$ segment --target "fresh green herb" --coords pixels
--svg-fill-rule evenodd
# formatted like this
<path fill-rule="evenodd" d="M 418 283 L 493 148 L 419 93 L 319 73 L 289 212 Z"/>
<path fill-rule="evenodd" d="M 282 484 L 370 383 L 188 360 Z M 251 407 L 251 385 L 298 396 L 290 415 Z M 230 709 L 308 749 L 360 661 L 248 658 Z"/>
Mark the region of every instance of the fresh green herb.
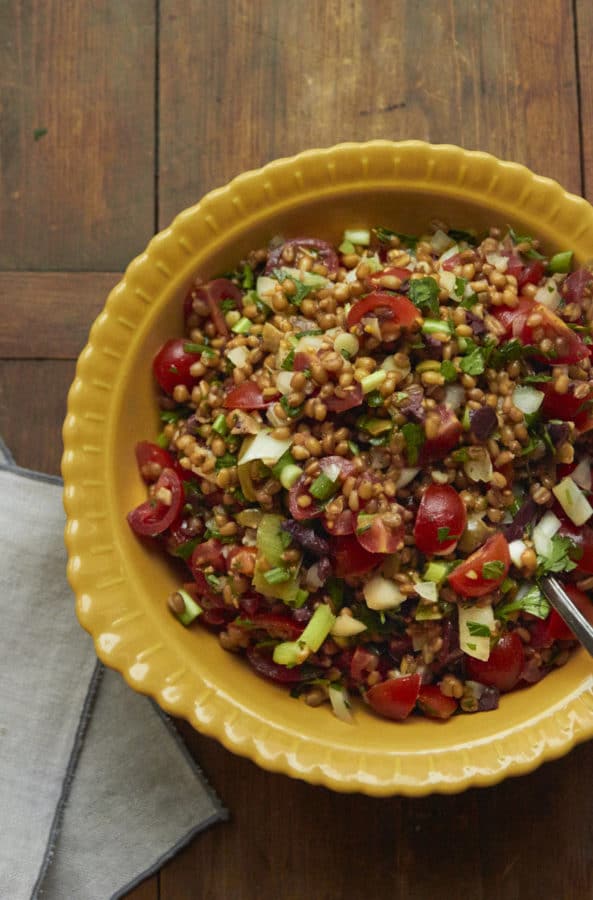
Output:
<path fill-rule="evenodd" d="M 273 276 L 281 283 L 288 279 L 292 281 L 295 286 L 295 293 L 291 295 L 286 295 L 289 302 L 295 306 L 300 307 L 301 303 L 309 294 L 313 289 L 312 285 L 307 285 L 298 279 L 293 278 L 290 274 L 281 269 L 277 268 L 273 270 Z"/>
<path fill-rule="evenodd" d="M 168 371 L 172 374 L 177 375 L 179 375 L 179 371 L 177 367 L 178 366 L 172 365 L 168 367 Z"/>
<path fill-rule="evenodd" d="M 275 567 L 263 573 L 264 579 L 270 584 L 281 584 L 290 581 L 292 577 L 291 573 L 288 569 L 281 567 Z"/>
<path fill-rule="evenodd" d="M 424 430 L 421 425 L 414 423 L 407 423 L 400 428 L 406 444 L 407 454 L 407 459 L 410 466 L 415 466 L 418 461 L 420 451 L 425 439 L 425 435 Z"/>
<path fill-rule="evenodd" d="M 283 396 L 280 401 L 280 404 L 285 412 L 289 418 L 294 418 L 302 413 L 304 404 L 297 407 L 291 407 L 288 400 L 288 396 Z"/>
<path fill-rule="evenodd" d="M 365 401 L 368 406 L 376 408 L 384 404 L 384 399 L 379 391 L 375 390 L 366 395 Z"/>
<path fill-rule="evenodd" d="M 237 465 L 237 457 L 229 453 L 225 453 L 222 457 L 217 458 L 215 466 L 216 471 L 226 468 L 232 467 Z"/>
<path fill-rule="evenodd" d="M 511 226 L 509 229 L 509 235 L 512 241 L 516 244 L 522 244 L 527 243 L 532 244 L 534 240 L 530 235 L 518 235 Z M 532 259 L 545 259 L 545 256 L 538 252 L 535 248 L 531 247 L 529 250 L 521 251 L 521 254 L 527 258 Z"/>
<path fill-rule="evenodd" d="M 220 307 L 221 311 L 225 314 L 231 311 L 236 310 L 237 307 L 236 302 L 233 298 L 226 298 L 220 302 Z"/>
<path fill-rule="evenodd" d="M 551 547 L 548 556 L 537 556 L 538 564 L 536 574 L 541 576 L 547 573 L 552 573 L 572 571 L 577 565 L 577 560 L 582 553 L 579 549 L 569 537 L 556 534 L 551 539 Z"/>
<path fill-rule="evenodd" d="M 469 231 L 457 229 L 449 229 L 447 233 L 449 237 L 457 243 L 465 241 L 467 243 L 474 246 L 478 244 L 478 239 L 475 233 Z"/>
<path fill-rule="evenodd" d="M 291 349 L 283 361 L 281 365 L 281 369 L 285 371 L 293 371 L 294 367 L 295 349 Z"/>
<path fill-rule="evenodd" d="M 447 383 L 452 382 L 456 380 L 458 375 L 457 370 L 455 366 L 451 360 L 443 360 L 440 367 L 440 373 L 444 378 Z"/>
<path fill-rule="evenodd" d="M 540 373 L 536 373 L 522 377 L 522 383 L 525 384 L 540 383 L 551 382 L 554 380 L 553 376 Z"/>
<path fill-rule="evenodd" d="M 48 132 L 48 129 L 44 127 L 34 129 L 33 135 L 36 142 L 43 138 Z"/>
<path fill-rule="evenodd" d="M 244 290 L 250 290 L 254 288 L 255 283 L 254 272 L 252 268 L 246 263 L 243 268 L 241 279 L 241 285 Z"/>
<path fill-rule="evenodd" d="M 520 612 L 526 612 L 541 619 L 546 619 L 550 611 L 550 606 L 537 585 L 533 585 L 522 597 L 513 599 L 502 605 L 497 606 L 494 613 L 499 620 L 506 621 L 515 613 Z"/>
<path fill-rule="evenodd" d="M 427 311 L 432 318 L 438 318 L 439 312 L 439 304 L 438 300 L 439 288 L 435 279 L 427 276 L 419 279 L 411 280 L 409 290 L 409 298 L 422 312 Z"/>
<path fill-rule="evenodd" d="M 248 334 L 253 324 L 249 318 L 243 316 L 232 326 L 231 331 L 236 334 Z"/>
<path fill-rule="evenodd" d="M 467 627 L 469 635 L 473 637 L 490 637 L 491 633 L 489 627 L 485 624 L 473 621 L 467 621 Z M 476 649 L 473 646 L 472 649 Z"/>
<path fill-rule="evenodd" d="M 216 351 L 208 347 L 204 344 L 188 342 L 183 344 L 183 349 L 185 353 L 194 354 L 200 354 L 210 358 L 216 357 Z"/>
<path fill-rule="evenodd" d="M 492 580 L 500 578 L 505 573 L 505 565 L 503 561 L 499 560 L 493 560 L 483 564 L 482 569 L 482 577 L 486 580 Z"/>
<path fill-rule="evenodd" d="M 222 586 L 221 579 L 215 575 L 211 573 L 205 573 L 205 578 L 208 584 L 216 591 L 220 591 Z"/>
<path fill-rule="evenodd" d="M 468 344 L 473 344 L 472 348 L 469 353 L 460 360 L 460 367 L 463 372 L 471 376 L 483 374 L 485 367 L 485 360 L 481 348 L 474 344 L 474 342 L 468 340 Z"/>
<path fill-rule="evenodd" d="M 181 419 L 185 419 L 191 415 L 193 411 L 191 408 L 183 406 L 173 410 L 164 410 L 160 412 L 160 417 L 161 421 L 168 424 L 175 423 Z"/>
<path fill-rule="evenodd" d="M 473 293 L 466 297 L 461 300 L 460 307 L 466 309 L 471 309 L 477 303 L 479 299 L 476 293 Z"/>
<path fill-rule="evenodd" d="M 468 641 L 467 646 L 470 650 L 471 650 L 475 651 L 477 646 L 474 642 L 470 643 Z"/>
<path fill-rule="evenodd" d="M 418 242 L 418 237 L 413 236 L 397 232 L 383 226 L 379 226 L 373 229 L 378 239 L 382 243 L 389 243 L 393 237 L 397 237 L 402 245 L 411 249 L 415 249 Z"/>
<path fill-rule="evenodd" d="M 437 534 L 437 538 L 439 543 L 444 543 L 453 540 L 457 540 L 461 535 L 455 535 L 450 533 L 450 528 L 446 526 L 438 527 Z"/>
<path fill-rule="evenodd" d="M 520 360 L 534 352 L 539 352 L 535 346 L 522 344 L 519 339 L 514 338 L 500 345 L 496 345 L 492 340 L 486 340 L 486 345 L 488 361 L 488 365 L 496 369 L 503 368 L 509 363 L 518 360 Z"/>
<path fill-rule="evenodd" d="M 456 450 L 452 453 L 452 458 L 454 462 L 458 462 L 462 463 L 466 462 L 470 459 L 469 450 L 467 447 L 463 447 Z"/>
<path fill-rule="evenodd" d="M 167 449 L 169 445 L 169 439 L 165 433 L 161 432 L 156 438 L 156 442 L 158 446 L 164 449 Z"/>
<path fill-rule="evenodd" d="M 344 583 L 343 581 L 332 576 L 326 583 L 325 587 L 332 601 L 332 605 L 334 613 L 338 612 L 344 604 Z"/>
<path fill-rule="evenodd" d="M 227 424 L 225 415 L 221 413 L 214 420 L 212 426 L 212 430 L 218 434 L 222 436 L 226 436 L 229 430 Z"/>
<path fill-rule="evenodd" d="M 201 537 L 197 537 L 178 545 L 178 546 L 173 549 L 172 554 L 176 557 L 186 560 L 191 556 L 197 544 L 201 542 Z"/>

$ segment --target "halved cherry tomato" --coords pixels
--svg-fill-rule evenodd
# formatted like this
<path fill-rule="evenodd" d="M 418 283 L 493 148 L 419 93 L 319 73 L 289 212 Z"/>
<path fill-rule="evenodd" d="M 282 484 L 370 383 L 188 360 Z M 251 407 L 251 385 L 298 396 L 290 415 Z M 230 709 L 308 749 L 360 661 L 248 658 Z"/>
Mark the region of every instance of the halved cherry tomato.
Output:
<path fill-rule="evenodd" d="M 366 277 L 365 282 L 369 289 L 373 289 L 388 290 L 381 285 L 381 279 L 386 276 L 398 278 L 401 282 L 405 282 L 409 280 L 412 273 L 409 269 L 399 267 L 389 266 L 372 273 Z"/>
<path fill-rule="evenodd" d="M 273 681 L 281 683 L 296 683 L 303 680 L 302 673 L 302 669 L 299 665 L 291 668 L 274 663 L 271 648 L 253 647 L 249 647 L 246 651 L 247 658 L 252 666 L 259 675 Z"/>
<path fill-rule="evenodd" d="M 546 338 L 553 342 L 553 350 L 549 355 L 536 357 L 539 361 L 553 365 L 572 364 L 589 357 L 589 349 L 579 336 L 558 316 L 546 307 L 528 298 L 522 297 L 516 308 L 502 307 L 493 308 L 492 313 L 505 328 L 505 336 L 517 338 L 525 345 L 532 345 L 536 343 L 534 336 L 540 329 Z M 542 319 L 536 327 L 528 324 L 530 317 L 536 314 Z"/>
<path fill-rule="evenodd" d="M 368 516 L 363 512 L 359 513 L 357 517 L 355 534 L 358 541 L 363 548 L 371 553 L 390 554 L 402 549 L 405 532 L 405 527 L 403 517 L 404 510 L 398 503 L 392 503 L 387 511 Z"/>
<path fill-rule="evenodd" d="M 155 498 L 142 503 L 127 515 L 128 523 L 135 533 L 144 536 L 152 536 L 163 533 L 178 517 L 184 503 L 184 493 L 181 481 L 177 473 L 173 469 L 164 468 L 155 486 L 155 495 L 163 488 L 171 494 L 171 503 L 167 504 Z"/>
<path fill-rule="evenodd" d="M 276 400 L 264 400 L 263 395 L 259 387 L 253 381 L 246 381 L 231 388 L 226 395 L 223 402 L 224 409 L 243 409 L 250 410 L 266 408 L 273 404 Z"/>
<path fill-rule="evenodd" d="M 224 300 L 229 299 L 234 301 L 238 310 L 242 309 L 243 294 L 238 286 L 228 279 L 218 278 L 190 291 L 191 301 L 195 298 L 199 299 L 206 303 L 212 320 L 219 335 L 228 336 L 229 330 L 223 313 L 220 307 Z M 186 298 L 184 309 L 186 316 L 191 312 L 191 306 Z"/>
<path fill-rule="evenodd" d="M 457 710 L 458 706 L 457 700 L 453 697 L 445 696 L 437 685 L 423 685 L 420 690 L 417 701 L 418 706 L 425 715 L 432 718 L 447 719 Z"/>
<path fill-rule="evenodd" d="M 562 523 L 559 533 L 562 536 L 569 536 L 581 554 L 577 561 L 578 567 L 581 571 L 593 574 L 593 528 L 586 524 L 580 527 L 574 525 L 566 516 L 564 512 L 558 505 L 552 509 L 558 515 Z"/>
<path fill-rule="evenodd" d="M 524 663 L 524 654 L 523 643 L 515 630 L 503 635 L 492 649 L 488 661 L 478 660 L 472 657 L 466 656 L 465 662 L 466 674 L 470 679 L 486 685 L 496 687 L 502 692 L 511 691 L 518 683 Z"/>
<path fill-rule="evenodd" d="M 339 389 L 343 392 L 343 396 L 331 395 L 325 399 L 325 405 L 330 412 L 340 413 L 352 408 L 356 407 L 362 404 L 364 397 L 363 391 L 360 383 L 354 382 L 351 386 Z"/>
<path fill-rule="evenodd" d="M 423 466 L 443 458 L 458 444 L 462 429 L 462 425 L 453 411 L 447 405 L 443 404 L 435 408 L 441 420 L 441 426 L 438 435 L 434 438 L 427 439 L 420 448 L 418 464 Z"/>
<path fill-rule="evenodd" d="M 496 534 L 491 537 L 477 550 L 449 574 L 448 579 L 450 585 L 456 593 L 464 597 L 480 597 L 496 589 L 505 579 L 511 563 L 508 542 L 502 534 Z M 495 577 L 487 577 L 484 573 L 484 566 L 493 563 L 498 563 L 502 565 L 494 567 L 497 573 Z"/>
<path fill-rule="evenodd" d="M 574 634 L 556 610 L 553 607 L 545 622 L 546 626 L 545 633 L 546 638 L 550 640 L 575 640 Z M 565 589 L 569 586 L 564 585 Z"/>
<path fill-rule="evenodd" d="M 226 571 L 226 565 L 224 556 L 222 552 L 224 546 L 217 539 L 212 538 L 197 545 L 194 549 L 189 565 L 193 573 L 200 571 L 205 567 L 210 566 L 217 572 L 221 573 Z"/>
<path fill-rule="evenodd" d="M 357 684 L 365 683 L 367 676 L 378 668 L 379 658 L 377 653 L 375 653 L 363 646 L 359 645 L 355 649 L 350 662 L 350 675 L 353 681 Z"/>
<path fill-rule="evenodd" d="M 379 291 L 375 291 L 353 304 L 347 316 L 347 326 L 351 327 L 359 323 L 363 317 L 372 316 L 377 316 L 383 321 L 405 328 L 409 327 L 421 317 L 418 309 L 406 296 Z"/>
<path fill-rule="evenodd" d="M 165 342 L 156 355 L 153 361 L 153 373 L 159 385 L 166 393 L 171 394 L 176 385 L 183 385 L 189 389 L 195 384 L 196 380 L 191 374 L 190 367 L 200 359 L 200 354 L 186 352 L 185 347 L 187 340 L 181 339 L 171 339 Z"/>
<path fill-rule="evenodd" d="M 135 449 L 135 454 L 139 470 L 143 480 L 147 483 L 154 483 L 158 478 L 163 468 L 174 468 L 174 460 L 172 455 L 168 451 L 154 443 L 147 441 L 141 441 L 136 444 Z"/>
<path fill-rule="evenodd" d="M 347 509 L 337 514 L 336 518 L 329 518 L 325 514 L 323 523 L 324 527 L 328 533 L 335 535 L 342 535 L 353 534 L 355 529 L 355 518 L 351 510 Z"/>
<path fill-rule="evenodd" d="M 561 395 L 555 390 L 553 382 L 536 385 L 544 394 L 544 399 L 542 405 L 542 412 L 549 419 L 559 419 L 563 421 L 573 422 L 580 433 L 589 430 L 593 427 L 591 404 L 593 397 L 592 392 L 584 398 L 578 398 L 574 396 L 574 388 L 583 382 L 572 383 L 567 393 Z"/>
<path fill-rule="evenodd" d="M 442 264 L 442 268 L 447 271 L 451 271 L 458 265 L 462 264 L 461 257 L 461 253 L 456 253 L 446 259 Z"/>
<path fill-rule="evenodd" d="M 457 491 L 450 485 L 431 484 L 425 491 L 419 505 L 414 528 L 414 538 L 417 548 L 423 553 L 433 555 L 445 555 L 451 552 L 456 546 L 467 525 L 467 518 L 466 509 Z"/>
<path fill-rule="evenodd" d="M 354 535 L 335 536 L 331 542 L 331 549 L 335 567 L 335 574 L 339 577 L 354 576 L 363 574 L 373 569 L 385 560 L 381 553 L 372 553 L 363 548 Z"/>
<path fill-rule="evenodd" d="M 411 713 L 418 699 L 421 685 L 421 677 L 417 673 L 398 678 L 388 679 L 375 685 L 368 690 L 366 696 L 371 706 L 376 712 L 385 717 L 396 720 L 403 720 Z"/>
<path fill-rule="evenodd" d="M 588 292 L 593 292 L 593 271 L 588 268 L 581 268 L 569 274 L 562 286 L 561 291 L 562 295 L 567 303 L 581 303 Z"/>
<path fill-rule="evenodd" d="M 546 273 L 546 261 L 537 259 L 524 261 L 518 254 L 512 254 L 509 259 L 505 274 L 515 276 L 519 289 L 528 284 L 538 284 Z"/>

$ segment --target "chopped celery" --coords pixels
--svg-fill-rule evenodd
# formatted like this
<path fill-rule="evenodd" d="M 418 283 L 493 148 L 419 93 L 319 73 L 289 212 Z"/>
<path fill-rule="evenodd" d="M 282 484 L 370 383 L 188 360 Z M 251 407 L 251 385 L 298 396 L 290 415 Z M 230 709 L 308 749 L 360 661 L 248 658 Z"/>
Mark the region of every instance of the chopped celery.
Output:
<path fill-rule="evenodd" d="M 225 415 L 221 413 L 215 419 L 212 425 L 212 430 L 222 436 L 226 436 L 229 430 L 227 424 Z"/>
<path fill-rule="evenodd" d="M 203 612 L 202 608 L 198 605 L 187 591 L 183 589 L 179 589 L 177 593 L 183 600 L 185 608 L 183 613 L 177 614 L 177 617 L 182 624 L 186 626 L 190 624 Z"/>
<path fill-rule="evenodd" d="M 315 610 L 310 620 L 299 639 L 294 642 L 285 642 L 276 646 L 273 656 L 274 662 L 291 667 L 304 661 L 310 652 L 317 652 L 333 627 L 336 618 L 327 604 L 320 604 Z"/>
<path fill-rule="evenodd" d="M 364 394 L 367 394 L 381 386 L 387 377 L 387 371 L 380 369 L 363 377 L 360 383 Z"/>
<path fill-rule="evenodd" d="M 552 273 L 559 273 L 563 274 L 569 272 L 571 268 L 573 255 L 573 251 L 565 251 L 556 254 L 550 259 L 549 266 L 549 271 Z"/>
<path fill-rule="evenodd" d="M 239 334 L 248 334 L 253 324 L 250 319 L 245 317 L 241 317 L 237 323 L 231 329 L 234 333 Z"/>
<path fill-rule="evenodd" d="M 435 334 L 437 333 L 451 335 L 452 331 L 450 324 L 447 321 L 439 319 L 425 319 L 422 325 L 422 332 L 425 334 Z"/>
<path fill-rule="evenodd" d="M 423 578 L 424 580 L 433 582 L 438 585 L 444 581 L 449 571 L 449 566 L 447 563 L 433 560 L 434 561 L 429 562 L 423 574 Z"/>

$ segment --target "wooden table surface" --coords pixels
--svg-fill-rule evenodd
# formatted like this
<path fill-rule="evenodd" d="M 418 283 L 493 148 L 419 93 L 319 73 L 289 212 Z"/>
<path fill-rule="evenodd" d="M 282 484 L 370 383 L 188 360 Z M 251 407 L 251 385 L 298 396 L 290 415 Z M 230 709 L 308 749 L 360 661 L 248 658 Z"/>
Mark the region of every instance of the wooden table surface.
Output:
<path fill-rule="evenodd" d="M 418 138 L 482 149 L 523 163 L 593 200 L 593 2 L 589 0 L 390 0 L 1 0 L 0 7 L 0 430 L 20 464 L 58 473 L 66 392 L 89 327 L 118 273 L 177 212 L 239 172 L 302 149 L 350 140 Z M 456 796 L 383 800 L 340 795 L 262 771 L 180 724 L 190 749 L 231 811 L 231 820 L 202 835 L 131 895 L 136 900 L 276 900 L 380 898 L 420 900 L 462 896 L 475 900 L 593 897 L 592 742 L 526 777 Z"/>

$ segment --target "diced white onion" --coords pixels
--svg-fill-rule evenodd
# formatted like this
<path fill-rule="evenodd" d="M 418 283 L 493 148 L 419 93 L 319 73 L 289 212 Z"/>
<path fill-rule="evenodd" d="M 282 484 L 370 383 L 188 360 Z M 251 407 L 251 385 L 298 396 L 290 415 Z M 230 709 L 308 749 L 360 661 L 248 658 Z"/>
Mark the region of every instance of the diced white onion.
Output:
<path fill-rule="evenodd" d="M 560 520 L 552 511 L 548 510 L 534 528 L 532 536 L 535 549 L 538 555 L 543 556 L 547 556 L 551 553 L 552 545 L 551 540 L 561 527 Z"/>
<path fill-rule="evenodd" d="M 271 306 L 271 299 L 275 292 L 279 291 L 279 285 L 277 281 L 271 277 L 262 275 L 258 277 L 256 284 L 256 292 L 258 296 L 266 305 Z"/>
<path fill-rule="evenodd" d="M 439 274 L 439 282 L 442 289 L 446 290 L 450 297 L 454 295 L 456 283 L 456 276 L 452 271 L 446 270 L 441 270 Z"/>
<path fill-rule="evenodd" d="M 346 274 L 344 280 L 347 283 L 352 283 L 358 280 L 358 277 L 356 273 L 356 269 L 350 269 Z"/>
<path fill-rule="evenodd" d="M 485 447 L 480 447 L 480 454 L 473 457 L 464 462 L 464 470 L 466 474 L 472 481 L 477 482 L 481 481 L 487 483 L 491 481 L 493 473 L 493 468 L 490 455 Z"/>
<path fill-rule="evenodd" d="M 508 266 L 509 258 L 497 253 L 488 253 L 486 257 L 488 263 L 494 267 L 497 271 L 502 273 L 506 272 Z"/>
<path fill-rule="evenodd" d="M 322 471 L 325 476 L 332 482 L 336 482 L 339 477 L 341 470 L 340 466 L 336 463 L 322 464 Z"/>
<path fill-rule="evenodd" d="M 405 599 L 404 596 L 394 582 L 379 575 L 376 575 L 367 582 L 363 588 L 363 592 L 367 606 L 371 609 L 379 611 L 389 609 L 398 608 Z"/>
<path fill-rule="evenodd" d="M 238 464 L 241 465 L 254 460 L 261 460 L 265 463 L 273 464 L 277 462 L 284 453 L 288 450 L 292 443 L 293 437 L 280 440 L 271 436 L 268 431 L 262 430 L 257 435 L 245 439 L 242 446 L 238 460 Z"/>
<path fill-rule="evenodd" d="M 591 461 L 588 457 L 584 457 L 578 464 L 574 470 L 570 473 L 570 477 L 574 480 L 579 487 L 586 491 L 590 491 L 592 487 Z"/>
<path fill-rule="evenodd" d="M 459 410 L 465 400 L 465 390 L 462 385 L 453 383 L 446 386 L 445 391 L 445 401 L 451 408 L 455 412 Z"/>
<path fill-rule="evenodd" d="M 544 306 L 553 311 L 557 309 L 561 301 L 561 297 L 558 291 L 556 282 L 554 278 L 550 278 L 545 284 L 537 290 L 534 298 L 536 302 Z"/>
<path fill-rule="evenodd" d="M 415 585 L 415 589 L 420 597 L 433 603 L 436 603 L 438 599 L 438 594 L 437 585 L 431 581 L 420 582 Z"/>
<path fill-rule="evenodd" d="M 521 558 L 527 547 L 524 541 L 518 539 L 509 543 L 509 553 L 512 561 L 515 566 L 520 567 L 521 565 Z"/>
<path fill-rule="evenodd" d="M 488 660 L 490 653 L 490 636 L 471 635 L 469 623 L 475 623 L 479 626 L 486 626 L 491 634 L 495 626 L 493 611 L 491 606 L 480 606 L 461 603 L 458 608 L 459 630 L 459 642 L 461 650 L 471 657 L 484 661 Z"/>
<path fill-rule="evenodd" d="M 456 244 L 455 240 L 439 228 L 432 237 L 430 243 L 434 252 L 440 255 L 452 247 Z"/>
<path fill-rule="evenodd" d="M 278 389 L 283 395 L 288 395 L 291 391 L 291 383 L 294 373 L 290 371 L 280 371 L 276 377 L 276 385 Z"/>
<path fill-rule="evenodd" d="M 295 352 L 306 352 L 307 350 L 317 352 L 323 344 L 323 335 L 305 335 L 299 339 L 299 340 L 295 347 Z"/>
<path fill-rule="evenodd" d="M 593 514 L 593 508 L 590 504 L 585 494 L 571 477 L 567 476 L 557 485 L 552 489 L 554 494 L 562 507 L 573 523 L 578 526 L 583 525 Z"/>
<path fill-rule="evenodd" d="M 512 396 L 512 403 L 525 415 L 531 415 L 538 411 L 544 399 L 544 393 L 535 389 L 528 385 L 518 385 L 514 390 Z"/>
<path fill-rule="evenodd" d="M 249 357 L 249 349 L 245 346 L 239 346 L 231 349 L 226 352 L 226 357 L 231 360 L 234 366 L 241 369 L 248 361 Z"/>
<path fill-rule="evenodd" d="M 335 636 L 342 637 L 348 637 L 353 636 L 367 630 L 367 626 L 359 620 L 351 616 L 343 615 L 338 615 L 330 633 Z"/>
<path fill-rule="evenodd" d="M 350 706 L 350 702 L 348 694 L 344 688 L 332 684 L 329 688 L 329 697 L 332 709 L 337 718 L 349 724 L 352 724 L 353 718 Z"/>
<path fill-rule="evenodd" d="M 415 479 L 420 470 L 419 468 L 413 468 L 403 468 L 400 472 L 399 476 L 396 482 L 396 489 L 404 488 Z"/>
<path fill-rule="evenodd" d="M 437 262 L 438 264 L 442 264 L 444 262 L 448 259 L 460 252 L 460 248 L 458 244 L 455 244 L 452 246 L 443 253 L 442 253 Z"/>
<path fill-rule="evenodd" d="M 334 342 L 334 350 L 339 353 L 345 352 L 351 357 L 357 355 L 359 348 L 359 342 L 356 336 L 347 332 L 341 332 L 336 338 Z"/>

